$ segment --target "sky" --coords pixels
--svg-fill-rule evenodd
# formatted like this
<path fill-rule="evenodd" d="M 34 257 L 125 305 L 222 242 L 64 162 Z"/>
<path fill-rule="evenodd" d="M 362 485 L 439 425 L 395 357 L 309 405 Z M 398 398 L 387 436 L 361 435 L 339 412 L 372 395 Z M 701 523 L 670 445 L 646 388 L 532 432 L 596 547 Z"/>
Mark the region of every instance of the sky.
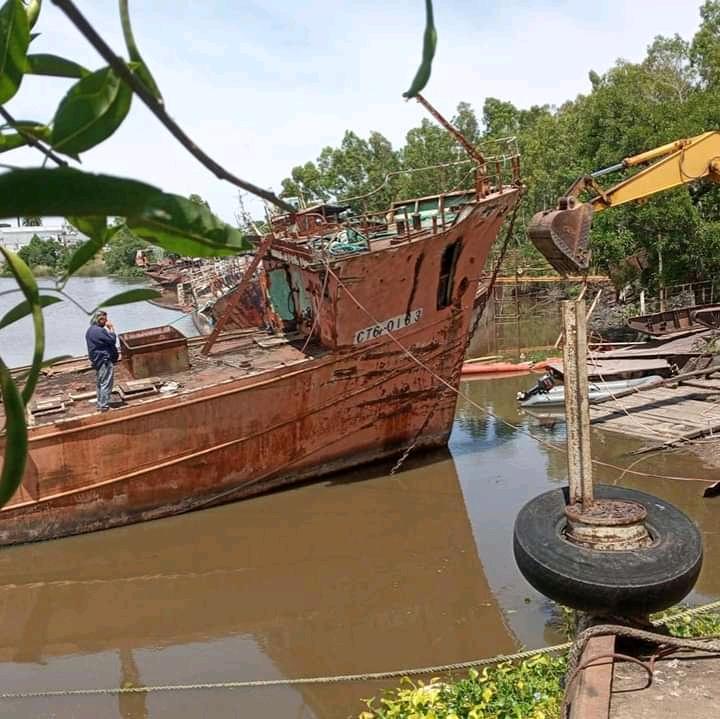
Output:
<path fill-rule="evenodd" d="M 164 95 L 166 108 L 197 144 L 237 176 L 277 192 L 293 166 L 315 159 L 324 145 L 338 146 L 346 128 L 366 137 L 373 129 L 385 135 L 397 148 L 407 132 L 425 117 L 421 107 L 400 97 L 411 82 L 420 60 L 424 19 L 424 0 L 354 0 L 345 3 L 327 0 L 143 0 L 133 0 L 130 10 L 138 46 Z M 434 0 L 438 45 L 432 76 L 423 94 L 449 118 L 460 101 L 470 102 L 479 116 L 486 96 L 510 101 L 519 107 L 548 103 L 558 105 L 590 90 L 588 71 L 605 72 L 619 58 L 639 62 L 655 36 L 679 34 L 689 40 L 698 27 L 700 2 L 693 0 L 631 0 L 600 3 L 542 0 Z M 202 195 L 221 218 L 233 223 L 238 207 L 238 189 L 218 179 L 185 152 L 136 97 L 127 120 L 109 140 L 81 156 L 85 170 L 144 180 L 168 192 Z M 41 34 L 32 44 L 32 52 L 48 52 L 73 59 L 95 70 L 104 62 L 52 2 L 46 1 L 36 28 Z M 26 76 L 19 92 L 6 106 L 16 118 L 49 121 L 70 80 Z M 119 55 L 124 52 L 116 0 L 75 0 L 76 4 Z M 13 151 L 13 164 L 40 164 L 30 150 Z M 260 217 L 262 205 L 246 197 L 250 212 Z"/>

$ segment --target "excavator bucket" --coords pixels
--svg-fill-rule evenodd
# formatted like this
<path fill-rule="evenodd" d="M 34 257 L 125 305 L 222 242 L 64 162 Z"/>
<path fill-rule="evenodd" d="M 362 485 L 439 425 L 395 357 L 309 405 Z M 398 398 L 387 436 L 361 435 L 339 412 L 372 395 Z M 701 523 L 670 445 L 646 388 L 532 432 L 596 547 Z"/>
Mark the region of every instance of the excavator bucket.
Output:
<path fill-rule="evenodd" d="M 554 268 L 562 274 L 582 274 L 588 270 L 591 254 L 589 247 L 589 234 L 594 210 L 592 205 L 586 203 L 574 204 L 571 198 L 562 198 L 567 208 L 540 212 L 533 217 L 528 228 L 528 235 L 533 244 Z"/>

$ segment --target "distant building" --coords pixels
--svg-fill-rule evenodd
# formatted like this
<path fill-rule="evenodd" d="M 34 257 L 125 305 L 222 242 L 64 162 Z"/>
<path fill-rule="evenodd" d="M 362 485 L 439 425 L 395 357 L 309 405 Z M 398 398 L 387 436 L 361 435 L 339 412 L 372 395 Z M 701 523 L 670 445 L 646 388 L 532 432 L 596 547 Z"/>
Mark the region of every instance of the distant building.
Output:
<path fill-rule="evenodd" d="M 16 252 L 28 244 L 34 235 L 44 240 L 53 239 L 57 240 L 66 246 L 72 246 L 89 239 L 70 225 L 66 223 L 60 226 L 44 226 L 0 227 L 0 244 L 12 251 Z"/>

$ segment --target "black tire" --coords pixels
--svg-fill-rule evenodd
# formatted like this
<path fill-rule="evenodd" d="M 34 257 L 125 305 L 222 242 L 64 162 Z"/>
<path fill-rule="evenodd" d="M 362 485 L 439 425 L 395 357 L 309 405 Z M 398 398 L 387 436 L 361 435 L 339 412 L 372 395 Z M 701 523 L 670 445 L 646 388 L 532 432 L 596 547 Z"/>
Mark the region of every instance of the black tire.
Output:
<path fill-rule="evenodd" d="M 568 488 L 552 490 L 532 499 L 519 511 L 514 528 L 514 556 L 520 571 L 530 584 L 543 594 L 564 605 L 589 612 L 622 615 L 642 615 L 666 609 L 682 600 L 692 589 L 701 569 L 703 556 L 702 538 L 695 524 L 681 511 L 665 501 L 646 493 L 614 486 L 596 485 L 594 491 L 597 498 L 636 501 L 647 509 L 646 525 L 654 540 L 652 546 L 641 550 L 605 551 L 591 550 L 571 543 L 563 537 Z"/>

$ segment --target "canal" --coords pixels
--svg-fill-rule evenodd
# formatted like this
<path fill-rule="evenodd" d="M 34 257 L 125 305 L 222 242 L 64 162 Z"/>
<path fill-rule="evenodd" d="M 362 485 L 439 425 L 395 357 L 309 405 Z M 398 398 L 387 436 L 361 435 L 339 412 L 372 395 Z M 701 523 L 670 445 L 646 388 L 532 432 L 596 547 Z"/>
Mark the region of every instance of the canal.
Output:
<path fill-rule="evenodd" d="M 397 474 L 390 474 L 392 463 L 364 468 L 285 491 L 210 510 L 105 532 L 0 550 L 0 692 L 237 681 L 369 672 L 463 661 L 563 641 L 553 606 L 522 580 L 512 558 L 512 525 L 517 511 L 529 498 L 567 481 L 564 454 L 551 446 L 564 443 L 564 424 L 549 419 L 537 420 L 518 411 L 514 395 L 535 383 L 533 375 L 465 381 L 448 450 L 410 457 Z M 0 701 L 2 717 L 107 717 L 125 719 L 258 716 L 335 718 L 358 715 L 363 700 L 397 681 L 238 690 L 199 690 L 142 695 L 62 697 Z M 651 491 L 683 508 L 702 527 L 706 549 L 705 565 L 690 603 L 720 599 L 718 500 L 703 499 L 701 483 L 659 478 L 650 475 L 720 478 L 720 471 L 687 450 L 629 458 L 638 441 L 593 431 L 594 457 L 615 467 L 596 467 L 596 480 Z M 81 350 L 86 317 L 62 311 L 51 325 L 49 354 Z M 114 310 L 116 324 L 122 331 L 176 320 L 178 315 L 146 304 Z M 113 280 L 85 280 L 72 289 L 89 306 L 93 297 L 121 291 Z M 557 333 L 556 318 L 545 316 L 529 328 L 528 346 L 552 343 Z M 0 352 L 17 352 L 26 335 L 0 334 Z M 483 353 L 499 343 L 496 332 L 476 339 L 472 353 Z M 0 297 L 0 314 L 13 304 Z"/>

